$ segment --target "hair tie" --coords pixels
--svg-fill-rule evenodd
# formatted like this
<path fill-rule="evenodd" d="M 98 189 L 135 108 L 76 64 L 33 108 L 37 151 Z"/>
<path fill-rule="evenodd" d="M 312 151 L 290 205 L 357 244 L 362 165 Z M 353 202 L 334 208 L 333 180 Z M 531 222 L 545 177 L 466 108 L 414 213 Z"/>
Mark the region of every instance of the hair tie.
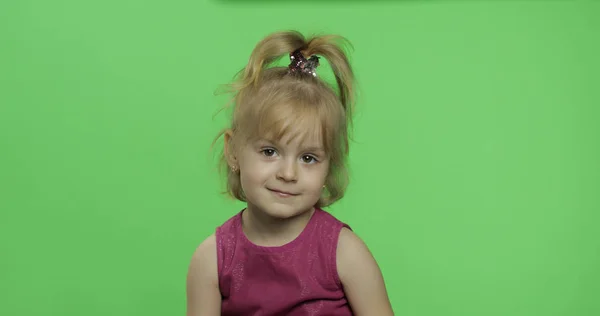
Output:
<path fill-rule="evenodd" d="M 310 58 L 306 59 L 299 49 L 298 49 L 291 53 L 290 54 L 290 60 L 291 62 L 288 68 L 290 73 L 297 73 L 299 72 L 309 74 L 316 78 L 315 70 L 319 65 L 319 58 L 315 55 L 311 56 Z"/>

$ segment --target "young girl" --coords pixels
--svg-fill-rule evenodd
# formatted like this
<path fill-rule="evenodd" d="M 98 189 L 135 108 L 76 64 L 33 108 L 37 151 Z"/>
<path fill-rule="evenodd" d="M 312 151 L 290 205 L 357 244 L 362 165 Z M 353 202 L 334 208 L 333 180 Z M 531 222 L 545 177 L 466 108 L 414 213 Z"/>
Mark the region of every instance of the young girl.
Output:
<path fill-rule="evenodd" d="M 279 32 L 269 36 L 258 43 L 238 81 L 232 85 L 235 95 L 231 127 L 223 132 L 224 142 L 223 160 L 228 166 L 227 178 L 228 192 L 234 197 L 247 203 L 247 207 L 224 223 L 196 249 L 190 264 L 187 283 L 187 316 L 245 315 L 374 315 L 378 316 L 393 315 L 380 269 L 366 246 L 349 227 L 322 209 L 340 199 L 344 193 L 347 181 L 346 159 L 348 152 L 348 132 L 351 121 L 353 100 L 353 72 L 337 36 L 315 37 L 307 40 L 298 32 Z M 318 55 L 328 60 L 338 85 L 335 90 L 317 76 Z M 271 65 L 282 56 L 290 56 L 289 67 L 275 67 Z"/>

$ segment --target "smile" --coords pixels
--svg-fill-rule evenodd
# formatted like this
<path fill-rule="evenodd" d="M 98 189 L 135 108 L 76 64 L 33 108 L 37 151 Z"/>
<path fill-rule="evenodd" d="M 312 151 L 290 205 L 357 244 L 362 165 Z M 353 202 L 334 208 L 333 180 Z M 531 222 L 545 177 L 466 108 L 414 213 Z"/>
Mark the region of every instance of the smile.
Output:
<path fill-rule="evenodd" d="M 282 191 L 271 189 L 267 189 L 270 191 L 280 197 L 292 197 L 298 195 L 293 193 Z"/>

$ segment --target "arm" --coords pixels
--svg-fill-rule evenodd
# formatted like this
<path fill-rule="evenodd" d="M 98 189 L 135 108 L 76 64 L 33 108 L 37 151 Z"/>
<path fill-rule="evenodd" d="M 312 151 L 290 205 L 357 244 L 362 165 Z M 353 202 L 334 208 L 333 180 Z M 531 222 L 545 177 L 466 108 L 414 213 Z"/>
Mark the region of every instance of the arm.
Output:
<path fill-rule="evenodd" d="M 354 314 L 358 316 L 369 315 L 374 315 L 383 316 L 394 315 L 388 296 L 381 271 L 369 250 L 362 240 L 349 229 L 343 227 L 339 237 L 337 252 L 337 263 L 338 273 L 346 295 Z"/>
<path fill-rule="evenodd" d="M 219 316 L 221 311 L 221 296 L 218 283 L 217 258 L 216 249 L 216 238 L 213 234 L 200 244 L 194 253 L 189 267 L 187 279 L 187 316 Z"/>

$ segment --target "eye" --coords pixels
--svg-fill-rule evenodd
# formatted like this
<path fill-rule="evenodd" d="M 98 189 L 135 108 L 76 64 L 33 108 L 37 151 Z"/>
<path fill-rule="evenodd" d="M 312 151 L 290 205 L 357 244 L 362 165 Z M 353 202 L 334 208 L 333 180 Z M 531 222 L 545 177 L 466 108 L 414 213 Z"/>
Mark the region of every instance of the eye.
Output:
<path fill-rule="evenodd" d="M 301 158 L 304 163 L 309 163 L 307 164 L 318 162 L 318 161 L 314 156 L 310 155 L 305 155 Z"/>
<path fill-rule="evenodd" d="M 264 148 L 266 149 L 262 149 L 261 152 L 264 156 L 271 157 L 275 155 L 276 151 L 274 149 L 270 148 Z"/>

